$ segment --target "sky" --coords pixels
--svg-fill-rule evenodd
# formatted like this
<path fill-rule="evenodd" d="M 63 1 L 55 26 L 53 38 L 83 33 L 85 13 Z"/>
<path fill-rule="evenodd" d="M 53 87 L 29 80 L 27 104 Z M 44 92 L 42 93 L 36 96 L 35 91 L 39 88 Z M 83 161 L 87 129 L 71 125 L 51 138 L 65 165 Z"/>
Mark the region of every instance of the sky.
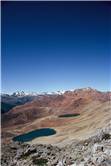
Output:
<path fill-rule="evenodd" d="M 28 92 L 34 91 L 39 92 L 48 92 L 60 90 L 64 90 L 88 87 L 90 87 L 105 91 L 110 90 L 111 86 L 110 75 L 111 70 L 110 66 L 111 62 L 110 56 L 111 42 L 111 2 L 57 2 L 36 2 L 25 2 L 21 1 L 15 2 L 14 1 L 10 2 L 7 1 L 2 3 L 1 28 L 2 32 L 1 41 L 2 69 L 2 91 L 8 93 L 22 90 Z"/>

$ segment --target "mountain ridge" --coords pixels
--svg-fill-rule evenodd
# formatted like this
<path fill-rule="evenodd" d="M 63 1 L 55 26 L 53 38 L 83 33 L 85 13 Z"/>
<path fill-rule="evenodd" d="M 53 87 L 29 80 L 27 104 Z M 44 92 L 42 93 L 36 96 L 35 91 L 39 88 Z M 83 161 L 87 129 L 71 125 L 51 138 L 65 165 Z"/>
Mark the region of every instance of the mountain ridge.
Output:
<path fill-rule="evenodd" d="M 45 95 L 45 94 L 48 95 L 49 93 L 49 95 L 53 94 L 51 95 L 56 94 L 64 94 L 66 92 L 74 92 L 75 90 L 75 92 L 83 90 L 81 91 L 95 91 L 102 92 L 107 93 L 105 92 L 110 92 L 110 89 L 109 91 L 107 90 L 103 91 L 95 89 L 95 88 L 90 87 L 86 87 L 84 88 L 79 88 L 75 89 L 77 88 L 66 90 L 60 90 L 49 92 L 35 92 L 37 91 L 32 92 L 18 91 L 13 92 L 9 94 L 10 93 L 1 93 L 1 96 L 12 96 L 19 97 L 28 96 L 32 96 Z"/>

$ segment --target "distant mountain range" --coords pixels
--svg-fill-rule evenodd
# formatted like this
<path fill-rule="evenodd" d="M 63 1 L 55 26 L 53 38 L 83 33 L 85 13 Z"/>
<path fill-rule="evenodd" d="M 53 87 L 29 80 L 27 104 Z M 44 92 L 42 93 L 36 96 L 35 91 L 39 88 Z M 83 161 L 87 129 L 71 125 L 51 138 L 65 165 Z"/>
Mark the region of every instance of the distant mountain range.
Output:
<path fill-rule="evenodd" d="M 7 112 L 12 109 L 12 108 L 16 106 L 25 104 L 25 103 L 33 101 L 33 100 L 41 97 L 44 96 L 62 95 L 67 94 L 67 95 L 69 94 L 70 95 L 74 93 L 74 94 L 80 92 L 92 92 L 90 91 L 96 92 L 100 92 L 95 89 L 93 89 L 89 87 L 87 88 L 77 89 L 73 90 L 65 91 L 47 92 L 39 93 L 35 92 L 27 93 L 23 91 L 17 91 L 11 94 L 6 94 L 2 93 L 1 96 L 1 112 L 2 114 Z"/>
<path fill-rule="evenodd" d="M 39 93 L 35 92 L 27 93 L 23 91 L 17 91 L 11 94 L 7 94 L 3 93 L 1 95 L 1 112 L 2 114 L 7 112 L 13 108 L 14 107 L 20 105 L 22 105 L 35 99 L 39 96 L 52 95 L 60 95 L 64 93 L 64 91 L 51 92 L 47 92 Z"/>
<path fill-rule="evenodd" d="M 33 100 L 35 100 L 33 99 L 37 97 L 35 96 L 31 96 L 27 95 L 21 96 L 15 95 L 15 93 L 11 95 L 6 94 L 2 94 L 1 99 L 1 112 L 2 114 L 7 112 L 13 108 L 14 107 L 20 105 L 22 105 Z"/>
<path fill-rule="evenodd" d="M 6 97 L 12 96 L 13 97 L 18 97 L 31 96 L 45 95 L 47 95 L 60 94 L 62 94 L 66 91 L 62 91 L 50 92 L 40 92 L 42 93 L 35 92 L 31 92 L 27 93 L 29 92 L 19 91 L 15 91 L 17 92 L 14 92 L 11 94 L 2 93 L 1 96 Z"/>

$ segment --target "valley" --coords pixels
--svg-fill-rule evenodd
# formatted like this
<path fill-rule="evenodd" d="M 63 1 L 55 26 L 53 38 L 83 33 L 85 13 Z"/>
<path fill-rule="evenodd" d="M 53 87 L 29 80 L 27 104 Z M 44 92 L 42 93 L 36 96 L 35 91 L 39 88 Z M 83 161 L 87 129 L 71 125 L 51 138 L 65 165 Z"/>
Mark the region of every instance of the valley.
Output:
<path fill-rule="evenodd" d="M 86 88 L 82 89 L 76 89 L 78 90 L 64 92 L 63 94 L 48 94 L 40 95 L 36 96 L 33 100 L 22 105 L 16 106 L 10 110 L 6 113 L 2 114 L 2 158 L 1 162 L 3 166 L 32 166 L 44 166 L 95 166 L 93 165 L 102 166 L 110 166 L 111 164 L 111 124 L 111 92 L 101 92 L 91 88 Z"/>
<path fill-rule="evenodd" d="M 100 92 L 93 89 L 90 88 L 86 89 L 80 89 L 72 91 L 68 91 L 60 95 L 56 94 L 52 95 L 41 95 L 32 101 L 20 106 L 15 107 L 10 111 L 2 116 L 2 142 L 8 143 L 12 141 L 13 137 L 15 137 L 28 132 L 39 129 L 46 128 L 51 128 L 55 130 L 56 134 L 51 136 L 45 137 L 39 137 L 31 140 L 28 144 L 34 144 L 38 143 L 47 144 L 52 143 L 50 144 L 56 145 L 63 146 L 76 140 L 82 140 L 87 138 L 95 133 L 99 129 L 103 127 L 108 124 L 111 119 L 111 101 L 110 103 L 111 93 L 109 92 Z M 77 116 L 68 116 L 72 114 L 73 115 L 79 115 Z"/>

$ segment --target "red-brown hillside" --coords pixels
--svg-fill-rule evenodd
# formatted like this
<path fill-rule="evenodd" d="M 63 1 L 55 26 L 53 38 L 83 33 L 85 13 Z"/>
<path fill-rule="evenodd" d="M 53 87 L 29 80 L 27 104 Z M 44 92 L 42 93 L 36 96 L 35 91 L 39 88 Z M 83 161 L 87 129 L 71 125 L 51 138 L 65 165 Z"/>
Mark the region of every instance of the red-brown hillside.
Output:
<path fill-rule="evenodd" d="M 21 106 L 17 106 L 7 113 L 5 115 L 3 118 L 3 126 L 13 125 L 16 124 L 27 123 L 35 119 L 40 118 L 51 115 L 57 115 L 65 113 L 68 113 L 81 112 L 84 106 L 85 106 L 93 101 L 97 101 L 102 102 L 109 101 L 111 97 L 111 93 L 109 92 L 105 93 L 89 88 L 85 88 L 87 89 L 78 89 L 74 91 L 66 91 L 64 94 L 60 95 L 54 94 L 56 95 L 42 95 L 38 96 L 38 99 L 29 103 L 27 103 Z"/>

